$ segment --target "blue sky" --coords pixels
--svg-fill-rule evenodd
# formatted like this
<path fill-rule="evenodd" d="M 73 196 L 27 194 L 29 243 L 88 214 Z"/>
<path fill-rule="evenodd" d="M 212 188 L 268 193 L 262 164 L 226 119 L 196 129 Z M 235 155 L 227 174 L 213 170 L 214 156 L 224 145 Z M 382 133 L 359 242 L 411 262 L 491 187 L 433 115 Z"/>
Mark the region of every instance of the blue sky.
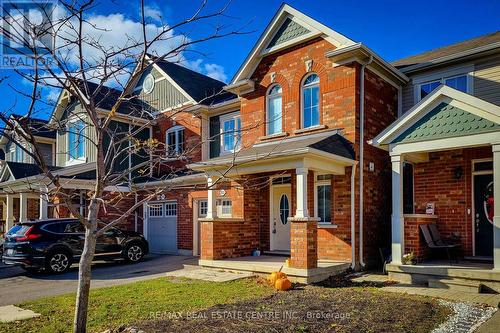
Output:
<path fill-rule="evenodd" d="M 500 30 L 500 1 L 495 0 L 415 1 L 382 0 L 378 1 L 289 0 L 290 5 L 337 31 L 356 41 L 363 42 L 388 61 L 393 60 L 495 31 Z M 233 29 L 243 27 L 253 33 L 211 41 L 195 47 L 196 53 L 185 54 L 191 67 L 226 81 L 231 79 L 282 2 L 278 0 L 233 0 L 224 18 L 218 20 Z M 200 2 L 193 0 L 171 1 L 145 1 L 153 12 L 160 13 L 164 21 L 171 24 L 192 14 Z M 6 82 L 27 88 L 13 72 L 1 69 L 0 77 L 9 76 L 7 80 L 0 84 L 0 111 L 2 112 L 15 105 L 16 112 L 22 113 L 27 102 L 8 87 Z M 130 0 L 123 6 L 124 1 L 107 2 L 102 0 L 90 15 L 104 15 L 123 14 L 123 20 L 136 21 L 139 5 Z M 203 35 L 213 26 L 208 24 L 196 27 L 191 33 L 194 37 Z M 209 9 L 221 6 L 225 1 L 213 0 L 209 3 Z M 46 110 L 41 116 L 47 115 L 50 110 Z"/>

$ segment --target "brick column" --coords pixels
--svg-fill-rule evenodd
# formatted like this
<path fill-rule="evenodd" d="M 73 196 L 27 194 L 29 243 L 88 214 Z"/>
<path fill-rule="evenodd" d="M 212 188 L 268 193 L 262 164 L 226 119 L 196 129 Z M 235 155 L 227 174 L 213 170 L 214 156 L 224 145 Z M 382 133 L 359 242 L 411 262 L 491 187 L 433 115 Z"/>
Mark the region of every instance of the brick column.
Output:
<path fill-rule="evenodd" d="M 307 269 L 316 268 L 318 256 L 317 251 L 317 218 L 290 218 L 289 222 L 291 225 L 291 251 L 290 266 L 294 268 Z"/>

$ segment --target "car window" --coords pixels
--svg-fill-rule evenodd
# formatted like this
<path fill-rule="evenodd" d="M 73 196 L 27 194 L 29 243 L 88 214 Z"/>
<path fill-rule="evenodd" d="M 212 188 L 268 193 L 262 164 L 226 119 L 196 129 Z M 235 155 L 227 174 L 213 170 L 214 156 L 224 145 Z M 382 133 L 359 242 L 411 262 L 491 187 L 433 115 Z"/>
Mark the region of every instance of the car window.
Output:
<path fill-rule="evenodd" d="M 81 223 L 77 222 L 72 222 L 74 223 L 68 223 L 64 231 L 66 233 L 84 233 L 85 231 L 84 227 Z"/>
<path fill-rule="evenodd" d="M 44 230 L 54 233 L 64 233 L 68 223 L 51 223 L 44 226 L 43 227 Z"/>
<path fill-rule="evenodd" d="M 9 230 L 8 234 L 9 236 L 14 235 L 24 235 L 26 232 L 30 227 L 29 225 L 15 225 Z"/>

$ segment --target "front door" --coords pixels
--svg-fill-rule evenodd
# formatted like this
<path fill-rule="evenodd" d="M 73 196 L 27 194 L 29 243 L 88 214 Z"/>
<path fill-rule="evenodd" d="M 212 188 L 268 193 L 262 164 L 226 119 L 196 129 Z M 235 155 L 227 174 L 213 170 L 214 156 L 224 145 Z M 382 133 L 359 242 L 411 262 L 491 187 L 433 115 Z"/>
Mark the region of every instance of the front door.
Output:
<path fill-rule="evenodd" d="M 491 174 L 474 175 L 474 213 L 475 251 L 476 256 L 492 257 L 493 253 L 493 207 L 494 203 L 493 190 L 493 175 Z"/>
<path fill-rule="evenodd" d="M 290 217 L 291 211 L 291 188 L 290 184 L 285 184 L 281 185 L 276 185 L 272 186 L 273 200 L 271 223 L 271 251 L 290 251 L 290 224 L 288 221 L 288 217 Z"/>

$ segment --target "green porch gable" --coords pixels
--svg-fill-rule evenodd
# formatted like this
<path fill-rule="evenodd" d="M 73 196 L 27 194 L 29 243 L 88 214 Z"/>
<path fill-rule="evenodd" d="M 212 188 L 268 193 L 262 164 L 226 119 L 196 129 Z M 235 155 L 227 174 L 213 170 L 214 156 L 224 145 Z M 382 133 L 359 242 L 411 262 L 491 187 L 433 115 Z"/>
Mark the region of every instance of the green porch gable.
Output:
<path fill-rule="evenodd" d="M 309 30 L 289 18 L 287 18 L 283 23 L 272 39 L 269 43 L 267 47 L 268 49 L 278 45 L 294 39 L 297 37 L 304 35 L 310 32 Z"/>
<path fill-rule="evenodd" d="M 443 102 L 429 112 L 390 143 L 399 143 L 414 142 L 462 136 L 496 131 L 500 130 L 500 125 L 459 108 Z"/>

